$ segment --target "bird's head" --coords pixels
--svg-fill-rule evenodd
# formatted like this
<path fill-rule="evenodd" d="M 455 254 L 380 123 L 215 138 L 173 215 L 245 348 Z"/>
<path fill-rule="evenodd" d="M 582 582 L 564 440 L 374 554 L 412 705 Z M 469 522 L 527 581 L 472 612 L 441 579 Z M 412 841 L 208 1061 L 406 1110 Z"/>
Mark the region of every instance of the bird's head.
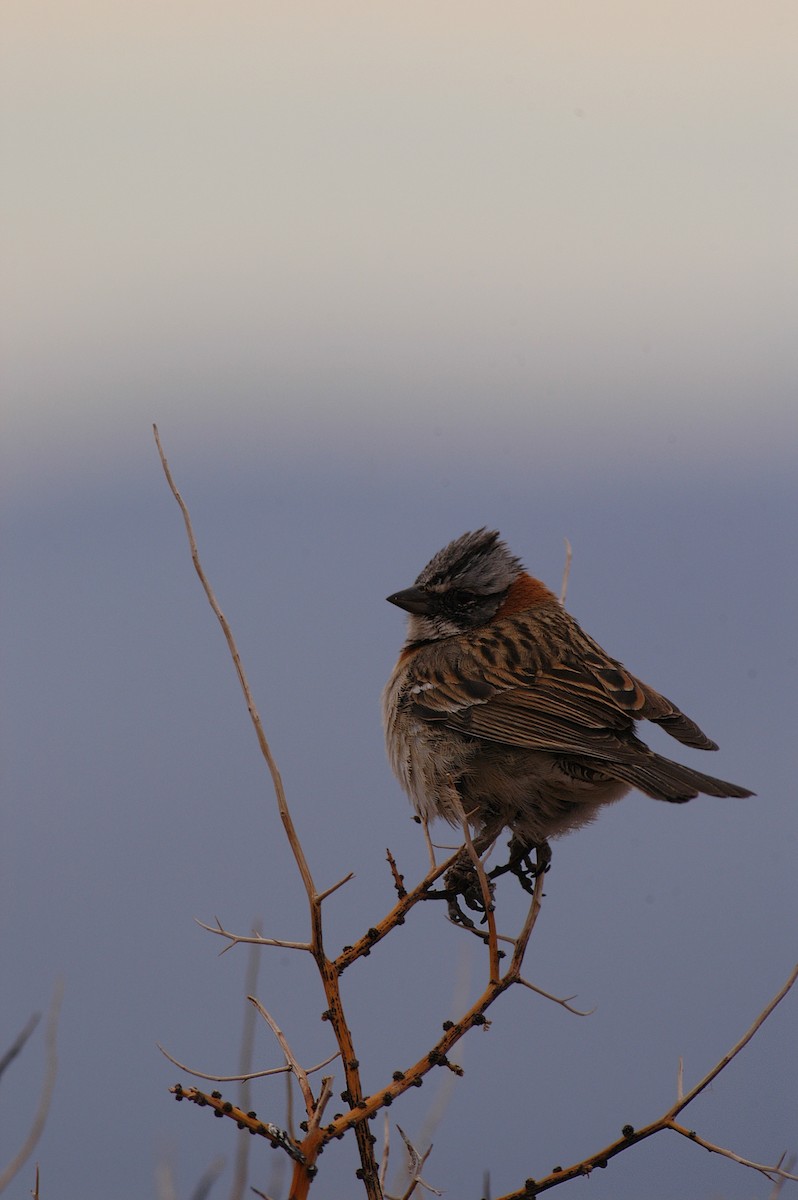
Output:
<path fill-rule="evenodd" d="M 482 529 L 463 535 L 450 543 L 433 557 L 411 587 L 390 595 L 388 601 L 409 613 L 408 639 L 412 642 L 438 640 L 457 635 L 484 624 L 495 616 L 511 587 L 523 570 L 520 560 L 513 556 L 497 532 Z"/>

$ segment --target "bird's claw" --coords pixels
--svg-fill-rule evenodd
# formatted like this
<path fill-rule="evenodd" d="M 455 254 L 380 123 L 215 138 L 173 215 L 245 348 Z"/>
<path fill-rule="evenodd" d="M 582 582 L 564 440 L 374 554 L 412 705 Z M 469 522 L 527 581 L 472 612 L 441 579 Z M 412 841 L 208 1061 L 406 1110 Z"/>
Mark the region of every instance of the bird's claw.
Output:
<path fill-rule="evenodd" d="M 460 857 L 446 873 L 445 879 L 449 916 L 453 922 L 474 929 L 474 922 L 463 910 L 460 905 L 460 899 L 470 911 L 481 914 L 481 924 L 486 923 L 488 911 L 492 911 L 494 887 L 488 881 L 489 897 L 489 908 L 485 902 L 485 897 L 476 868 L 468 857 Z"/>
<path fill-rule="evenodd" d="M 509 844 L 510 854 L 507 863 L 494 868 L 489 874 L 489 879 L 493 880 L 507 873 L 513 874 L 518 880 L 525 892 L 532 894 L 538 877 L 549 870 L 552 855 L 548 842 L 528 844 L 514 836 Z M 535 856 L 533 862 L 532 855 L 533 851 Z"/>
<path fill-rule="evenodd" d="M 447 900 L 449 918 L 453 923 L 476 931 L 474 920 L 464 910 L 461 903 L 471 912 L 480 914 L 483 926 L 487 921 L 488 912 L 493 910 L 494 880 L 509 872 L 516 877 L 526 893 L 532 894 L 538 877 L 549 870 L 551 859 L 551 851 L 547 842 L 527 844 L 514 836 L 509 844 L 510 854 L 507 862 L 486 873 L 490 898 L 488 908 L 476 868 L 470 858 L 465 853 L 449 868 L 444 877 L 445 887 L 439 890 L 428 889 L 427 894 L 430 898 Z"/>

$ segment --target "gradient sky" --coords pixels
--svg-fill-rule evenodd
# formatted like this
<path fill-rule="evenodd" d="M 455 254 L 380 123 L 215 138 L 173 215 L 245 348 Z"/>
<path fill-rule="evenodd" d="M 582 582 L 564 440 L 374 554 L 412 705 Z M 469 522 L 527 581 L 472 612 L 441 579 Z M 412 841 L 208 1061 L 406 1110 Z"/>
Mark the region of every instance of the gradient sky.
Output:
<path fill-rule="evenodd" d="M 794 52 L 798 20 L 793 4 L 315 4 L 25 4 L 3 6 L 3 69 L 8 259 L 9 406 L 25 447 L 41 446 L 43 430 L 79 460 L 89 422 L 95 443 L 141 417 L 174 412 L 205 439 L 240 423 L 304 442 L 311 424 L 346 450 L 340 420 L 358 426 L 366 443 L 414 450 L 428 442 L 430 412 L 469 445 L 481 437 L 485 408 L 553 451 L 564 428 L 575 453 L 626 456 L 630 442 L 623 426 L 640 418 L 660 436 L 677 424 L 680 453 L 704 462 L 709 446 L 768 459 L 780 428 L 792 422 L 798 205 Z"/>
<path fill-rule="evenodd" d="M 423 846 L 383 756 L 377 699 L 403 635 L 402 616 L 383 602 L 451 538 L 483 524 L 498 527 L 531 570 L 557 587 L 566 535 L 575 547 L 568 607 L 596 639 L 687 710 L 722 746 L 718 756 L 679 755 L 759 793 L 751 802 L 700 800 L 677 809 L 633 796 L 558 845 L 527 973 L 542 986 L 598 1009 L 582 1022 L 524 993 L 500 1000 L 490 1035 L 471 1035 L 425 1177 L 454 1197 L 478 1198 L 488 1168 L 494 1195 L 594 1150 L 671 1103 L 680 1053 L 690 1082 L 734 1043 L 787 974 L 795 957 L 796 504 L 798 229 L 798 13 L 793 4 L 331 3 L 31 3 L 0 11 L 3 183 L 4 810 L 0 857 L 0 924 L 4 947 L 1 1048 L 65 977 L 59 1084 L 41 1147 L 42 1195 L 166 1196 L 155 1172 L 171 1162 L 182 1198 L 216 1154 L 228 1162 L 212 1196 L 227 1192 L 236 1131 L 168 1099 L 175 1073 L 153 1046 L 219 1074 L 236 1069 L 246 955 L 224 955 L 193 917 L 304 938 L 303 902 L 218 629 L 200 594 L 150 437 L 154 419 L 195 520 L 204 560 L 238 638 L 314 870 L 324 885 L 355 869 L 357 879 L 330 902 L 330 946 L 350 942 L 391 905 L 383 849 L 390 844 L 409 878 L 423 870 Z M 426 910 L 354 972 L 347 996 L 369 1088 L 427 1049 L 460 989 L 477 988 L 484 965 L 468 938 Z M 762 1161 L 797 1149 L 794 997 L 691 1115 L 701 1134 Z M 561 1192 L 599 1200 L 766 1199 L 767 1182 L 664 1136 Z M 264 954 L 258 991 L 310 1063 L 329 1053 L 316 985 L 304 962 Z M 41 1035 L 7 1074 L 0 1163 L 14 1152 L 34 1111 Z M 352 1154 L 343 1145 L 323 1158 L 318 1197 L 351 1195 Z M 390 1111 L 413 1138 L 435 1091 L 433 1083 Z M 254 1107 L 282 1122 L 283 1088 L 263 1085 Z M 262 1152 L 252 1183 L 283 1195 Z M 521 901 L 502 885 L 503 921 L 510 928 Z M 258 1039 L 259 1066 L 280 1061 L 266 1034 Z"/>

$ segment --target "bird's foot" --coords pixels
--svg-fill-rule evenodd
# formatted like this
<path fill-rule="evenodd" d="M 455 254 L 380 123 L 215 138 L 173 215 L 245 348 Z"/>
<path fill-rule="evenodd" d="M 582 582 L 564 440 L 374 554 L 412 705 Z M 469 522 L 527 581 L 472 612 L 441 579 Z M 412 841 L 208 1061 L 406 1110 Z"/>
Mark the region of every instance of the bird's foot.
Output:
<path fill-rule="evenodd" d="M 463 853 L 448 870 L 444 878 L 445 890 L 441 893 L 447 898 L 449 917 L 453 922 L 474 929 L 474 922 L 461 907 L 460 900 L 472 912 L 480 914 L 482 925 L 487 921 L 487 914 L 493 907 L 493 885 L 488 881 L 489 900 L 486 907 L 486 899 L 477 870 L 467 853 Z"/>
<path fill-rule="evenodd" d="M 508 862 L 489 871 L 489 877 L 491 881 L 507 873 L 511 873 L 517 878 L 523 889 L 529 894 L 533 894 L 536 878 L 549 870 L 552 854 L 548 841 L 537 843 L 526 843 L 514 835 L 509 844 L 510 854 Z M 534 850 L 534 862 L 531 856 Z"/>

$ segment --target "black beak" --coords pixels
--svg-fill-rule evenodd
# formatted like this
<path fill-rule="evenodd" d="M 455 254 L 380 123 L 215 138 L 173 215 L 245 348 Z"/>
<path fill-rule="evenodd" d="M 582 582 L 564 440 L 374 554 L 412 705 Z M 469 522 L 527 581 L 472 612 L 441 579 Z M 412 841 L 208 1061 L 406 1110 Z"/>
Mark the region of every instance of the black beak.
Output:
<path fill-rule="evenodd" d="M 414 586 L 395 593 L 387 597 L 387 601 L 409 613 L 420 615 L 426 614 L 430 611 L 431 603 L 431 597 L 425 590 Z"/>

